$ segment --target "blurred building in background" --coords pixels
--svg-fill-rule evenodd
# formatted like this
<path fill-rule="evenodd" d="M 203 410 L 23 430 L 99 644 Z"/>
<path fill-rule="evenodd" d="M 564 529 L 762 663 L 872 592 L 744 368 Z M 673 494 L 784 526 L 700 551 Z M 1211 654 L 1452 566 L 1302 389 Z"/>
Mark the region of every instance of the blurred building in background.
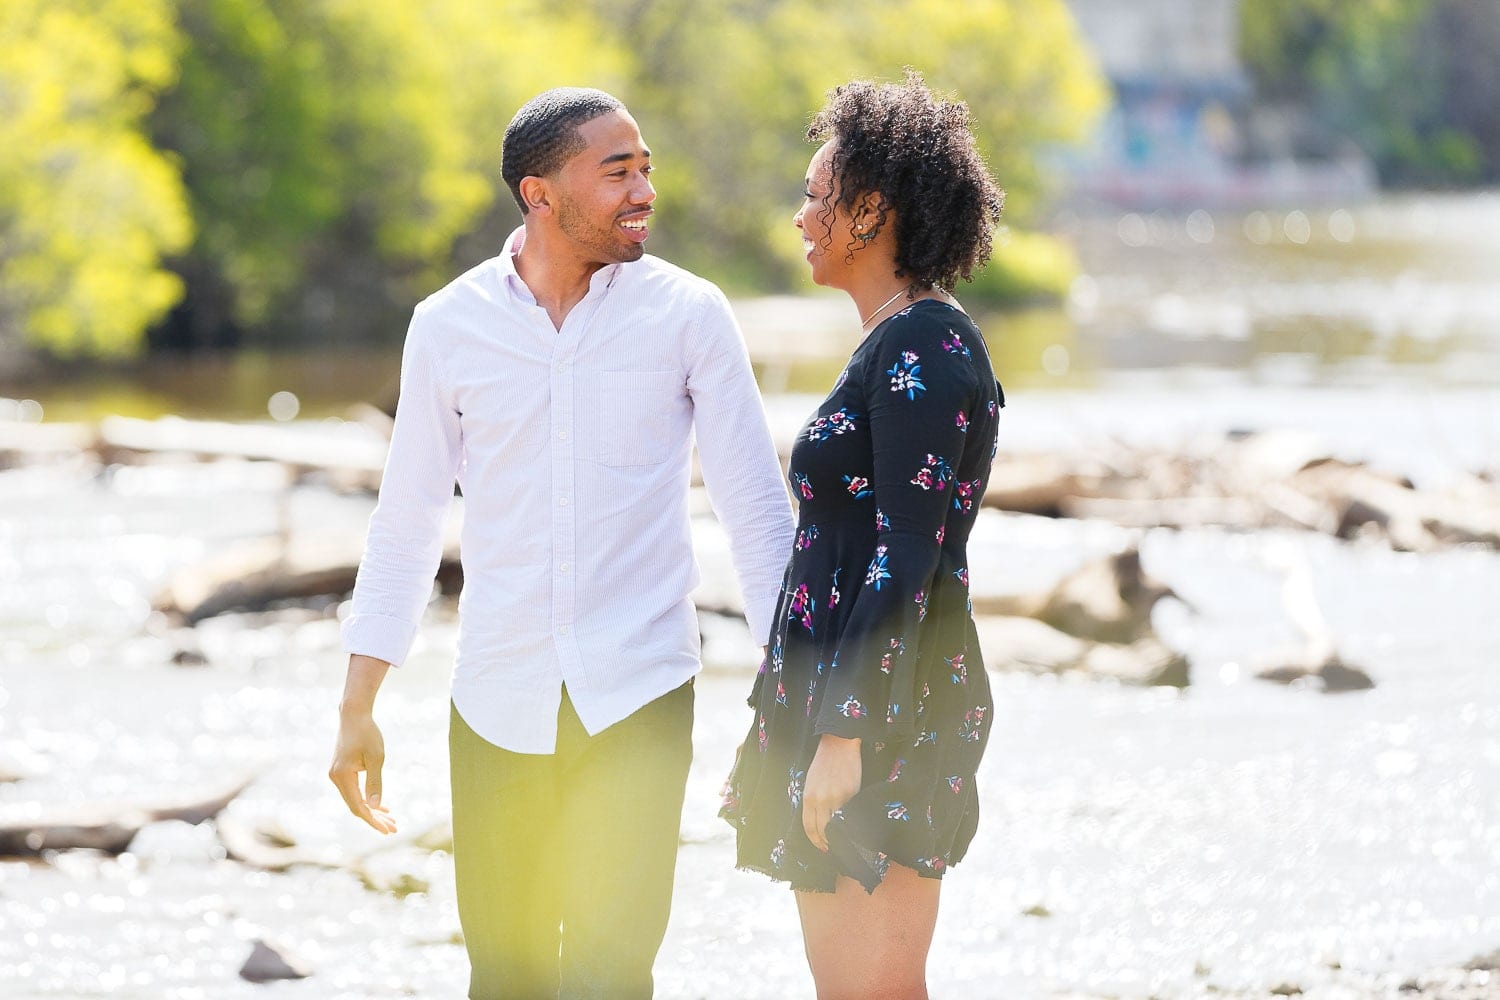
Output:
<path fill-rule="evenodd" d="M 1261 104 L 1237 53 L 1240 0 L 1135 0 L 1127 5 L 1112 0 L 1067 0 L 1070 8 L 1115 92 L 1115 103 L 1088 147 L 1062 155 L 1060 161 L 1073 200 L 1137 207 L 1227 207 L 1345 199 L 1371 194 L 1376 185 L 1373 164 L 1354 144 L 1319 134 L 1299 108 Z"/>

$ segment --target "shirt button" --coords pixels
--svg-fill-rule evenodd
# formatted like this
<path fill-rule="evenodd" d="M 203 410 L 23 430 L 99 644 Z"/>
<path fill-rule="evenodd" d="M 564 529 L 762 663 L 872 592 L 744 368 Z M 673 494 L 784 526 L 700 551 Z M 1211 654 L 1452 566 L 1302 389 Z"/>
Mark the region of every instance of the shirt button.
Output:
<path fill-rule="evenodd" d="M 564 562 L 559 565 L 560 572 L 565 573 L 569 572 L 570 568 L 570 563 Z"/>
<path fill-rule="evenodd" d="M 567 372 L 567 365 L 564 363 L 558 363 L 555 369 L 557 373 L 561 374 Z"/>
<path fill-rule="evenodd" d="M 568 439 L 569 435 L 568 431 L 566 429 L 558 430 L 558 439 L 565 441 Z"/>
<path fill-rule="evenodd" d="M 567 625 L 561 625 L 558 629 L 559 635 L 567 636 L 570 632 L 570 627 Z"/>
<path fill-rule="evenodd" d="M 569 498 L 565 496 L 564 497 L 560 497 L 558 502 L 559 506 L 565 507 L 569 505 Z"/>

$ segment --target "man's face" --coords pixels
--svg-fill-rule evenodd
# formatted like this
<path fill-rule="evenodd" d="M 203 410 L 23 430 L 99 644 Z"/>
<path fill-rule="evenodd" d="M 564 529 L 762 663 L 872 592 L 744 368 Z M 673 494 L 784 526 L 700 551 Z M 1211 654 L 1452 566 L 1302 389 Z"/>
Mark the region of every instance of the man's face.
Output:
<path fill-rule="evenodd" d="M 648 234 L 648 221 L 656 194 L 649 180 L 650 156 L 634 120 L 623 110 L 609 112 L 579 126 L 578 132 L 587 145 L 560 169 L 556 179 L 558 195 L 557 211 L 559 228 L 586 261 L 599 264 L 621 263 L 641 259 Z"/>

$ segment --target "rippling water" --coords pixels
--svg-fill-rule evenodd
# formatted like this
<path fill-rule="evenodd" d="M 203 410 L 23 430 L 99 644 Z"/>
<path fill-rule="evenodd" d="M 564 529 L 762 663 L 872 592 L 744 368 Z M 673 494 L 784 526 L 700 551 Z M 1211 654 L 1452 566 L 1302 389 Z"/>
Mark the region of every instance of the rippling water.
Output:
<path fill-rule="evenodd" d="M 1466 549 L 1418 556 L 1298 534 L 1150 531 L 1141 542 L 1147 567 L 1183 595 L 1157 611 L 1163 637 L 1192 656 L 1195 682 L 1185 693 L 996 674 L 997 726 L 981 777 L 985 815 L 977 846 L 948 882 L 931 977 L 935 996 L 1202 996 L 1209 988 L 1263 990 L 1289 980 L 1316 993 L 1354 972 L 1399 979 L 1500 945 L 1500 631 L 1493 625 L 1500 556 Z M 167 574 L 236 539 L 270 533 L 284 521 L 359 532 L 370 501 L 285 485 L 278 470 L 250 464 L 124 467 L 106 475 L 84 464 L 0 472 L 0 747 L 34 777 L 0 788 L 0 805 L 164 798 L 251 773 L 257 780 L 228 812 L 239 821 L 273 820 L 307 848 L 347 860 L 385 845 L 349 818 L 324 778 L 342 670 L 335 607 L 211 620 L 187 637 L 152 619 L 147 599 Z M 212 829 L 171 822 L 148 827 L 121 859 L 66 853 L 43 863 L 0 863 L 0 993 L 7 997 L 247 998 L 265 991 L 235 977 L 254 937 L 278 937 L 315 970 L 312 979 L 275 988 L 279 996 L 324 997 L 460 997 L 465 970 L 446 858 L 411 862 L 431 889 L 403 898 L 368 891 L 347 871 L 257 872 L 225 859 Z M 1494 392 L 1177 389 L 1017 395 L 1005 429 L 1014 447 L 1043 448 L 1115 436 L 1165 442 L 1236 425 L 1317 427 L 1340 450 L 1440 483 L 1444 472 L 1493 459 L 1500 405 Z M 732 870 L 731 831 L 714 817 L 717 791 L 745 718 L 745 676 L 704 676 L 673 923 L 658 967 L 661 997 L 810 997 L 790 898 L 766 880 Z M 410 834 L 446 818 L 445 684 L 454 631 L 449 610 L 435 604 L 418 657 L 390 679 L 377 707 L 391 752 L 386 797 Z M 1276 554 L 1289 545 L 1304 555 L 1341 653 L 1377 678 L 1376 690 L 1332 697 L 1251 680 L 1249 664 L 1297 636 L 1282 607 Z M 995 518 L 975 538 L 1011 567 L 1016 589 L 1040 585 L 1128 537 L 1109 524 Z M 169 656 L 190 638 L 208 655 L 208 667 L 172 667 Z"/>
<path fill-rule="evenodd" d="M 934 996 L 1016 998 L 1074 995 L 1188 997 L 1296 983 L 1316 997 L 1397 996 L 1403 979 L 1500 947 L 1500 630 L 1495 624 L 1500 555 L 1463 549 L 1417 555 L 1301 534 L 1149 531 L 1140 539 L 1146 567 L 1183 596 L 1158 608 L 1157 629 L 1193 660 L 1193 685 L 1183 693 L 997 673 L 997 725 L 980 779 L 985 815 L 974 851 L 948 882 L 931 967 Z M 211 620 L 186 634 L 153 617 L 149 597 L 170 574 L 237 540 L 271 534 L 284 524 L 361 534 L 371 500 L 288 485 L 280 469 L 247 463 L 159 464 L 103 471 L 78 463 L 0 472 L 0 759 L 30 776 L 0 788 L 0 811 L 45 804 L 159 800 L 254 777 L 227 813 L 240 822 L 273 821 L 311 852 L 379 870 L 409 868 L 431 888 L 403 897 L 369 891 L 346 869 L 261 873 L 226 859 L 211 825 L 153 824 L 120 859 L 76 851 L 39 862 L 0 862 L 0 995 L 9 998 L 157 998 L 462 996 L 465 968 L 446 857 L 417 858 L 360 827 L 344 810 L 325 778 L 343 669 L 334 605 Z M 1406 198 L 1304 213 L 1061 218 L 1087 269 L 1066 307 L 991 319 L 986 328 L 1012 397 L 1003 432 L 1008 449 L 1068 449 L 1108 442 L 1179 445 L 1236 428 L 1292 427 L 1320 434 L 1340 457 L 1373 462 L 1430 488 L 1500 461 L 1500 198 L 1470 196 Z M 657 972 L 663 998 L 811 996 L 790 897 L 768 881 L 732 870 L 732 831 L 714 817 L 718 789 L 745 720 L 746 673 L 703 676 L 676 908 Z M 360 360 L 244 358 L 24 390 L 55 420 L 117 411 L 261 417 L 271 392 L 296 392 L 305 418 L 321 419 L 389 387 L 393 357 Z M 449 608 L 434 604 L 416 658 L 389 679 L 377 706 L 390 752 L 385 794 L 409 836 L 446 820 L 446 682 L 455 631 Z M 1305 561 L 1341 654 L 1377 679 L 1374 691 L 1328 696 L 1252 680 L 1254 662 L 1298 637 L 1282 606 L 1280 569 L 1289 551 Z M 992 518 L 976 534 L 1017 591 L 1037 587 L 1136 536 L 1104 523 Z M 255 937 L 280 939 L 315 971 L 305 982 L 258 988 L 235 975 Z M 838 362 L 800 364 L 780 379 L 792 389 L 822 387 Z M 800 397 L 774 407 L 776 418 L 798 421 L 814 401 Z M 173 652 L 201 646 L 208 666 L 172 666 Z"/>

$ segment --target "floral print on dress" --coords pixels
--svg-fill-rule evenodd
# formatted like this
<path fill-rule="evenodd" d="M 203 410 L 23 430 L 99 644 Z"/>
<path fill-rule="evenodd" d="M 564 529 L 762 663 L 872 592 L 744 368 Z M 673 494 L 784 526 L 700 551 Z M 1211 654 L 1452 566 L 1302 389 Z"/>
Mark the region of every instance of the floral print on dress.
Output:
<path fill-rule="evenodd" d="M 904 393 L 909 400 L 914 400 L 926 391 L 926 387 L 920 377 L 921 367 L 918 354 L 910 350 L 904 350 L 900 358 L 886 373 L 890 378 L 890 388 L 892 392 Z"/>
<path fill-rule="evenodd" d="M 965 663 L 965 653 L 961 652 L 951 658 L 945 658 L 951 672 L 951 681 L 956 684 L 965 684 L 967 680 L 967 671 Z"/>
<path fill-rule="evenodd" d="M 955 485 L 953 505 L 954 509 L 968 513 L 972 508 L 974 498 L 979 492 L 983 481 L 976 479 L 971 482 L 960 482 Z"/>
<path fill-rule="evenodd" d="M 803 583 L 799 585 L 793 593 L 790 608 L 790 614 L 793 619 L 799 620 L 808 632 L 812 633 L 814 628 L 812 616 L 811 600 L 807 584 Z"/>
<path fill-rule="evenodd" d="M 849 719 L 859 719 L 865 717 L 866 713 L 862 703 L 851 695 L 837 706 L 840 714 Z"/>
<path fill-rule="evenodd" d="M 825 416 L 819 416 L 809 424 L 806 430 L 806 439 L 815 444 L 821 444 L 834 436 L 841 435 L 854 431 L 857 427 L 857 415 L 849 412 L 846 408 L 841 408 Z"/>
<path fill-rule="evenodd" d="M 948 462 L 944 458 L 928 453 L 924 465 L 910 481 L 912 485 L 918 486 L 925 491 L 943 491 L 947 485 L 954 477 L 954 473 Z"/>
<path fill-rule="evenodd" d="M 924 300 L 907 307 L 864 340 L 794 442 L 787 480 L 802 508 L 771 634 L 764 669 L 751 694 L 754 716 L 724 797 L 722 815 L 736 828 L 737 863 L 809 891 L 830 891 L 841 874 L 873 891 L 893 863 L 939 878 L 965 855 L 973 833 L 976 769 L 987 740 L 990 693 L 969 609 L 966 546 L 990 472 L 998 391 L 977 331 L 968 317 L 944 304 Z M 861 789 L 835 813 L 826 854 L 811 847 L 802 827 L 807 775 L 821 733 L 863 739 Z"/>
<path fill-rule="evenodd" d="M 971 351 L 964 343 L 961 337 L 954 331 L 950 329 L 947 336 L 942 342 L 943 349 L 952 354 L 960 354 L 966 359 L 972 359 Z"/>
<path fill-rule="evenodd" d="M 904 637 L 894 637 L 889 640 L 888 649 L 883 653 L 880 663 L 881 673 L 890 674 L 895 658 L 905 653 Z"/>
<path fill-rule="evenodd" d="M 873 586 L 875 590 L 879 591 L 884 581 L 891 578 L 888 563 L 887 546 L 881 545 L 876 548 L 866 574 L 866 584 Z"/>

